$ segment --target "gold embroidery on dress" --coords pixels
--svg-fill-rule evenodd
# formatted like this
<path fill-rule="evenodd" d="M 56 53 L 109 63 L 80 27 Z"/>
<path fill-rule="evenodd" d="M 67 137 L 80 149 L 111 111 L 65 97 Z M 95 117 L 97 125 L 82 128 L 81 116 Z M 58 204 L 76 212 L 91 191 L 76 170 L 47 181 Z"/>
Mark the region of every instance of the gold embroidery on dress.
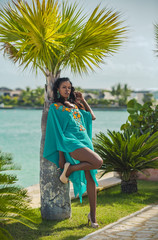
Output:
<path fill-rule="evenodd" d="M 76 122 L 79 127 L 80 132 L 81 131 L 85 131 L 85 129 L 81 123 L 81 116 L 79 112 L 77 107 L 77 111 L 76 109 L 73 113 L 73 116 Z"/>
<path fill-rule="evenodd" d="M 80 132 L 81 131 L 85 131 L 85 129 L 81 123 L 81 115 L 80 114 L 77 106 L 76 105 L 74 109 L 76 110 L 73 112 L 72 111 L 73 117 L 74 118 L 76 122 L 79 127 Z M 71 109 L 67 107 L 63 106 L 62 107 L 62 111 L 66 111 L 71 112 Z M 54 106 L 56 107 L 57 111 L 61 105 L 57 104 L 54 104 Z"/>

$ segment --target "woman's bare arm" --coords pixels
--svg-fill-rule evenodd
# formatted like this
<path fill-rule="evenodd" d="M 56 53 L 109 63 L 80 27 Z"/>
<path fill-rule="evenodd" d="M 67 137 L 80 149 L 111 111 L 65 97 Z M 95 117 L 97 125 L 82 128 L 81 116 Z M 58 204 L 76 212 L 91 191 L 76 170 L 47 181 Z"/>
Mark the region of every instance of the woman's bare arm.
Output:
<path fill-rule="evenodd" d="M 92 120 L 95 120 L 96 118 L 93 111 L 87 102 L 84 98 L 81 92 L 75 92 L 76 99 L 80 101 L 81 101 L 85 108 L 85 110 L 90 112 L 92 117 Z"/>
<path fill-rule="evenodd" d="M 64 155 L 65 154 L 61 151 L 59 151 L 59 166 L 62 170 L 64 167 L 64 165 L 66 161 Z"/>
<path fill-rule="evenodd" d="M 83 103 L 86 110 L 87 111 L 89 111 L 91 113 L 92 119 L 93 120 L 97 119 L 96 118 L 93 111 L 85 99 L 83 99 L 82 102 Z"/>

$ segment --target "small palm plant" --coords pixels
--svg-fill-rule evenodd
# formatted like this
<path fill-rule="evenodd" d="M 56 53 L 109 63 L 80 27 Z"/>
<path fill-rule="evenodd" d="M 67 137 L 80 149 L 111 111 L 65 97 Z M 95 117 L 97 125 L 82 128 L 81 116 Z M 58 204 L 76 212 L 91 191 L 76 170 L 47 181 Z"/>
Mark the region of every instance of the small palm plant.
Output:
<path fill-rule="evenodd" d="M 122 192 L 126 193 L 130 193 L 137 192 L 137 182 L 136 180 L 137 176 L 136 172 L 141 172 L 148 168 L 158 168 L 158 132 L 155 132 L 149 139 L 149 133 L 143 135 L 138 137 L 134 134 L 131 136 L 124 135 L 123 133 L 112 131 L 114 132 L 108 131 L 108 136 L 101 132 L 93 139 L 95 151 L 102 157 L 103 161 L 102 169 L 104 170 L 103 175 L 108 172 L 114 171 L 119 173 L 121 180 L 121 188 Z"/>
<path fill-rule="evenodd" d="M 29 206 L 30 199 L 28 198 L 27 194 L 27 190 L 21 188 L 21 187 L 17 186 L 16 187 L 14 183 L 17 181 L 17 177 L 14 175 L 6 173 L 6 171 L 17 170 L 19 170 L 19 167 L 18 167 L 13 163 L 11 154 L 6 153 L 2 153 L 1 149 L 0 152 L 0 239 L 8 240 L 9 239 L 13 239 L 11 235 L 5 228 L 5 224 L 9 222 L 19 222 L 29 227 L 29 228 L 36 229 L 35 223 L 36 224 L 38 223 L 36 219 L 35 213 L 33 211 Z"/>

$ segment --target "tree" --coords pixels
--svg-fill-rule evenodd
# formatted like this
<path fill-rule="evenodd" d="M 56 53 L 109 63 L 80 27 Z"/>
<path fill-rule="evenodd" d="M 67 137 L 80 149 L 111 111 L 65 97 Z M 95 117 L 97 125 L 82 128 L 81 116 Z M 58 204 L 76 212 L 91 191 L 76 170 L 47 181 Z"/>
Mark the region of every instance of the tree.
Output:
<path fill-rule="evenodd" d="M 34 98 L 33 91 L 29 88 L 31 87 L 26 87 L 26 90 L 23 90 L 19 98 L 19 101 L 20 105 L 29 106 L 34 106 Z"/>
<path fill-rule="evenodd" d="M 20 66 L 24 66 L 24 69 L 30 65 L 33 70 L 41 70 L 46 78 L 45 93 L 45 99 L 44 108 L 42 116 L 42 134 L 40 154 L 41 163 L 40 172 L 41 208 L 42 219 L 61 219 L 70 217 L 71 210 L 68 185 L 63 185 L 59 180 L 59 173 L 56 169 L 55 165 L 43 158 L 43 152 L 45 137 L 46 125 L 48 110 L 53 98 L 52 88 L 55 81 L 60 75 L 61 70 L 69 66 L 72 72 L 81 74 L 90 72 L 88 70 L 94 71 L 94 67 L 99 67 L 99 64 L 104 62 L 104 57 L 108 56 L 117 52 L 124 39 L 126 28 L 122 26 L 122 21 L 119 13 L 109 9 L 104 8 L 100 10 L 98 5 L 89 17 L 83 14 L 83 10 L 78 8 L 76 3 L 70 4 L 63 2 L 60 6 L 57 0 L 43 0 L 40 4 L 40 0 L 32 0 L 32 8 L 28 3 L 24 1 L 17 0 L 3 8 L 0 12 L 0 41 L 3 45 L 4 53 L 15 62 L 19 62 Z"/>
<path fill-rule="evenodd" d="M 117 101 L 120 107 L 121 106 L 126 106 L 127 102 L 128 95 L 129 97 L 131 93 L 131 91 L 128 87 L 127 84 L 124 84 L 123 88 L 120 83 L 116 86 L 117 87 L 113 86 L 111 92 L 112 95 L 117 97 Z"/>
<path fill-rule="evenodd" d="M 150 102 L 154 101 L 153 100 L 153 94 L 151 93 L 145 93 L 143 99 L 143 103 Z"/>
<path fill-rule="evenodd" d="M 35 106 L 43 106 L 44 102 L 44 88 L 38 87 L 32 92 L 34 93 L 35 101 L 34 100 Z"/>
<path fill-rule="evenodd" d="M 83 88 L 82 90 L 82 88 L 78 86 L 79 87 L 75 87 L 75 90 L 78 91 L 79 91 L 83 93 L 85 92 Z"/>
<path fill-rule="evenodd" d="M 122 87 L 122 91 L 121 98 L 122 96 L 123 105 L 127 105 L 127 100 L 131 93 L 132 92 L 131 89 L 128 88 L 127 84 L 124 84 L 123 89 Z"/>
<path fill-rule="evenodd" d="M 122 92 L 121 86 L 120 82 L 116 87 L 114 85 L 112 88 L 111 93 L 113 96 L 117 96 L 117 100 L 119 100 L 119 98 Z"/>
<path fill-rule="evenodd" d="M 155 35 L 156 47 L 156 51 L 154 52 L 158 53 L 158 23 L 154 25 L 155 31 Z M 157 55 L 158 57 L 158 54 Z"/>
<path fill-rule="evenodd" d="M 38 87 L 37 88 L 32 90 L 28 87 L 26 87 L 26 90 L 23 90 L 19 98 L 19 104 L 25 106 L 42 106 L 44 103 L 44 88 Z"/>
<path fill-rule="evenodd" d="M 11 97 L 8 95 L 4 96 L 2 96 L 1 99 L 2 103 L 4 103 L 4 105 L 10 105 L 11 103 Z"/>

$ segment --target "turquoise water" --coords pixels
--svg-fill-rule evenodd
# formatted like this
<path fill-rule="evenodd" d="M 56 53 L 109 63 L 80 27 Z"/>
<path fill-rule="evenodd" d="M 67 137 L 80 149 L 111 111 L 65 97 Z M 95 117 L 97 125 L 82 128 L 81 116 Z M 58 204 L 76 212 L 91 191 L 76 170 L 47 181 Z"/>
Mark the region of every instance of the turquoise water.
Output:
<path fill-rule="evenodd" d="M 18 184 L 25 187 L 39 183 L 40 161 L 40 150 L 41 128 L 41 122 L 42 110 L 22 110 L 16 109 L 8 110 L 4 110 L 0 110 L 0 148 L 3 152 L 7 152 L 12 153 L 14 162 L 21 166 L 21 170 L 13 171 L 18 177 Z M 121 125 L 127 120 L 128 114 L 126 111 L 106 111 L 94 110 L 97 119 L 93 123 L 93 136 L 100 131 L 105 132 L 106 134 L 107 129 L 112 130 L 119 130 Z"/>

